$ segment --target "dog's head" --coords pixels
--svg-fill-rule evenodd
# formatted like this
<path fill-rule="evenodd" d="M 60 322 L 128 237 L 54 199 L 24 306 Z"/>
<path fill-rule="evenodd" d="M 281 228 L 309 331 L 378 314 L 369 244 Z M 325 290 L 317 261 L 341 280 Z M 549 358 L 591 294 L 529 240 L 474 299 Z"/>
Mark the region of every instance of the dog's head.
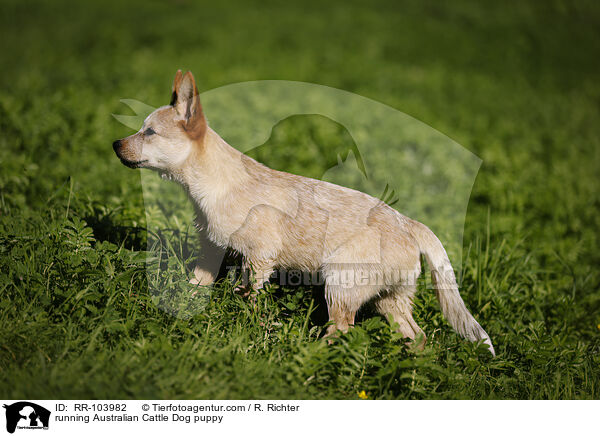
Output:
<path fill-rule="evenodd" d="M 202 109 L 198 91 L 192 74 L 188 71 L 184 76 L 180 69 L 176 74 L 174 81 L 171 101 L 170 105 L 158 108 L 146 118 L 140 130 L 131 136 L 113 142 L 113 148 L 123 164 L 131 168 L 149 168 L 166 172 L 173 172 L 180 168 L 189 157 L 202 143 L 206 133 L 207 125 Z"/>

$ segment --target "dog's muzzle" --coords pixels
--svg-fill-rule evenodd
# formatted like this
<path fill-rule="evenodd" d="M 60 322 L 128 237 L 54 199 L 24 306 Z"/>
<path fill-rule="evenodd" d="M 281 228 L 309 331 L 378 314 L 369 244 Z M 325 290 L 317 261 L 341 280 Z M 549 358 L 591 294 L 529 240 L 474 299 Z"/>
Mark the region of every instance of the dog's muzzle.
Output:
<path fill-rule="evenodd" d="M 143 160 L 145 161 L 132 161 L 123 157 L 120 152 L 123 145 L 121 141 L 122 140 L 117 140 L 113 142 L 113 148 L 116 154 L 124 165 L 130 168 L 138 168 L 147 161 Z"/>

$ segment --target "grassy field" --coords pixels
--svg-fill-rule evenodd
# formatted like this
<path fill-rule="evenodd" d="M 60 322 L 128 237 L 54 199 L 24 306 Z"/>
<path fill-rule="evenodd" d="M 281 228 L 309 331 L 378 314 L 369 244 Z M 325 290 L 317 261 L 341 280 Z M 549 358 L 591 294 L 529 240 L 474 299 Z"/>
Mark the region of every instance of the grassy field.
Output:
<path fill-rule="evenodd" d="M 3 2 L 0 18 L 0 297 L 0 398 L 266 398 L 355 399 L 363 389 L 371 399 L 600 399 L 600 285 L 598 239 L 600 199 L 600 7 L 594 2 L 521 2 L 510 5 L 475 2 L 391 2 L 374 5 L 352 1 L 337 5 L 311 1 L 294 4 L 216 2 L 203 4 L 184 0 L 165 2 Z M 415 302 L 415 318 L 429 336 L 424 352 L 407 348 L 385 320 L 364 309 L 355 328 L 329 345 L 320 338 L 326 319 L 322 290 L 317 288 L 269 286 L 254 306 L 233 293 L 231 280 L 221 280 L 191 317 L 175 316 L 163 309 L 167 296 L 151 292 L 157 285 L 186 290 L 188 269 L 197 254 L 190 223 L 165 219 L 159 233 L 149 232 L 140 173 L 121 166 L 110 143 L 133 132 L 110 114 L 132 114 L 119 100 L 128 97 L 156 106 L 168 103 L 172 78 L 177 68 L 193 70 L 201 92 L 244 80 L 283 79 L 323 84 L 368 97 L 410 115 L 445 134 L 483 159 L 469 202 L 464 229 L 461 294 L 470 310 L 491 336 L 498 355 L 492 360 L 483 348 L 460 339 L 443 319 L 432 290 L 422 289 Z M 256 149 L 255 156 L 276 168 L 318 177 L 330 164 L 316 150 L 352 145 L 344 128 L 320 116 L 298 115 L 278 123 L 269 141 L 271 153 Z M 145 274 L 148 243 L 166 248 L 168 269 L 155 276 Z"/>

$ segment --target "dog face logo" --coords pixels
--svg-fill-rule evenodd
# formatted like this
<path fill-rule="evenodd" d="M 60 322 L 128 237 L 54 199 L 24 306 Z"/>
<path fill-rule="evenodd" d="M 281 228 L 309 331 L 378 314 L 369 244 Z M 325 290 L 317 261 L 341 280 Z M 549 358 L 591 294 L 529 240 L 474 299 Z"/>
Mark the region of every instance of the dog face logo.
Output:
<path fill-rule="evenodd" d="M 24 401 L 2 406 L 6 409 L 6 428 L 9 433 L 14 433 L 17 428 L 22 429 L 48 429 L 50 416 L 51 412 L 43 407 L 33 403 Z"/>

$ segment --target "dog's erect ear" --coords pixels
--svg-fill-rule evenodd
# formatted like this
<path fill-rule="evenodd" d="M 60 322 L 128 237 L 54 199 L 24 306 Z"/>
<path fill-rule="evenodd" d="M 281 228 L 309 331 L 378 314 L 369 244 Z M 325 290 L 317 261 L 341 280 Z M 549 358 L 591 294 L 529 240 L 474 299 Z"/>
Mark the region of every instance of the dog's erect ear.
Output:
<path fill-rule="evenodd" d="M 189 70 L 182 76 L 179 70 L 174 80 L 174 88 L 172 100 L 172 104 L 178 114 L 181 118 L 182 125 L 187 133 L 195 139 L 199 139 L 204 133 L 206 129 L 206 122 L 200 101 L 199 94 L 193 75 Z"/>
<path fill-rule="evenodd" d="M 174 80 L 172 89 L 172 93 L 170 105 L 173 106 L 176 104 L 177 100 L 177 88 L 178 90 L 180 84 L 183 77 L 182 71 L 178 70 L 176 73 Z"/>

